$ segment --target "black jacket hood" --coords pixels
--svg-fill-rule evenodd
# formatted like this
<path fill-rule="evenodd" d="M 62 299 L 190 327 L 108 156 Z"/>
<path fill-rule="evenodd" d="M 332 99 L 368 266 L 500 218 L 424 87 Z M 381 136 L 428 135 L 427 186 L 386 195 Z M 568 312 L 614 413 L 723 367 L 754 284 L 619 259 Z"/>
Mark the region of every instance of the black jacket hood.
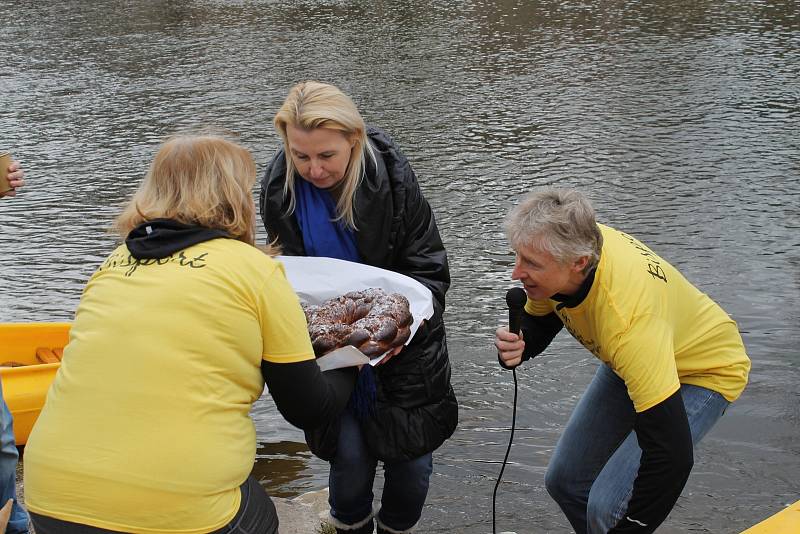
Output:
<path fill-rule="evenodd" d="M 176 252 L 202 242 L 222 237 L 229 238 L 230 236 L 223 230 L 204 227 L 196 225 L 185 224 L 171 219 L 155 219 L 140 224 L 128 234 L 125 243 L 133 257 L 137 259 L 161 259 L 169 256 Z"/>

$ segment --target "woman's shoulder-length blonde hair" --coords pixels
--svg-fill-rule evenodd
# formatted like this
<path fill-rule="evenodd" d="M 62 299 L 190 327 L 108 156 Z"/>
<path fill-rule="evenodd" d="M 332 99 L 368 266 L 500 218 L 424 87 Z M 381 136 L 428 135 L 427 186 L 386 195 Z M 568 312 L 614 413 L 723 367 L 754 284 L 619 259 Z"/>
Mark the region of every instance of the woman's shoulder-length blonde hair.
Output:
<path fill-rule="evenodd" d="M 288 124 L 308 131 L 317 128 L 326 128 L 342 132 L 353 145 L 349 162 L 343 181 L 342 190 L 337 202 L 337 220 L 343 220 L 350 228 L 355 229 L 354 203 L 355 193 L 366 170 L 365 151 L 375 162 L 375 154 L 368 140 L 365 123 L 352 99 L 334 85 L 313 81 L 305 81 L 297 84 L 291 88 L 283 104 L 274 118 L 274 124 L 284 143 L 286 166 L 286 174 L 284 193 L 289 196 L 289 213 L 293 212 L 296 204 L 294 187 L 296 172 L 291 156 L 287 133 Z"/>
<path fill-rule="evenodd" d="M 251 245 L 255 245 L 255 208 L 252 190 L 256 177 L 256 167 L 251 153 L 241 146 L 218 135 L 176 135 L 166 140 L 158 150 L 142 183 L 115 222 L 115 229 L 124 239 L 135 227 L 144 222 L 160 218 L 171 219 L 183 223 L 223 230 L 233 238 Z"/>

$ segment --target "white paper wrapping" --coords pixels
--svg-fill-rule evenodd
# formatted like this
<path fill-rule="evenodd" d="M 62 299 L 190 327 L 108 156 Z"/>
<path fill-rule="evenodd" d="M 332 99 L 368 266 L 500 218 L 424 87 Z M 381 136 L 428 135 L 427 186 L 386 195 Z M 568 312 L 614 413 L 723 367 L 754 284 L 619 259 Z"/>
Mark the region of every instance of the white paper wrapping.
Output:
<path fill-rule="evenodd" d="M 410 342 L 423 320 L 429 319 L 434 314 L 433 297 L 431 291 L 419 282 L 407 276 L 391 271 L 367 265 L 337 259 L 320 257 L 279 256 L 275 259 L 283 263 L 288 280 L 302 302 L 315 305 L 348 292 L 374 288 L 380 288 L 389 293 L 400 293 L 408 299 L 413 320 L 410 330 L 411 334 L 406 344 Z M 355 353 L 362 354 L 350 346 L 327 354 L 317 360 L 321 367 L 328 365 L 328 361 L 337 363 L 328 369 L 364 363 Z M 373 366 L 381 360 L 382 356 L 369 361 Z M 351 358 L 345 357 L 340 351 L 350 354 Z"/>

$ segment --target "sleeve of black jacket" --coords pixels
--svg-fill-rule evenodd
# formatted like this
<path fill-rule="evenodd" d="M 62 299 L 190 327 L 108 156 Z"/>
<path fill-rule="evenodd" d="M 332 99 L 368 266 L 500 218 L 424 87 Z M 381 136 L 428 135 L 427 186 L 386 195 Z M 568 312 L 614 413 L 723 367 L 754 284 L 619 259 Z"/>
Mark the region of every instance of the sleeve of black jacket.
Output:
<path fill-rule="evenodd" d="M 642 452 L 641 463 L 626 514 L 609 533 L 618 534 L 643 534 L 652 533 L 668 516 L 679 496 L 687 480 L 693 465 L 693 446 L 688 419 L 680 392 L 680 390 L 664 401 L 649 409 L 637 414 L 634 429 Z"/>
<path fill-rule="evenodd" d="M 450 276 L 448 259 L 432 209 L 422 193 L 414 172 L 406 157 L 398 151 L 392 151 L 392 157 L 387 161 L 389 172 L 404 182 L 404 222 L 405 226 L 404 239 L 398 245 L 397 264 L 392 268 L 417 280 L 430 289 L 436 302 L 437 312 L 445 309 L 445 295 L 450 285 Z"/>
<path fill-rule="evenodd" d="M 271 395 L 280 413 L 289 423 L 304 430 L 318 427 L 339 415 L 346 405 L 355 384 L 357 369 L 352 367 L 321 372 L 315 360 L 310 360 L 293 363 L 273 363 L 262 360 L 261 365 L 262 374 Z"/>
<path fill-rule="evenodd" d="M 542 316 L 533 316 L 523 311 L 520 322 L 520 327 L 525 344 L 522 357 L 522 361 L 526 361 L 538 355 L 546 349 L 554 338 L 563 327 L 563 323 L 555 312 Z M 498 354 L 498 360 L 501 366 L 506 369 L 511 369 L 511 367 L 506 366 Z"/>

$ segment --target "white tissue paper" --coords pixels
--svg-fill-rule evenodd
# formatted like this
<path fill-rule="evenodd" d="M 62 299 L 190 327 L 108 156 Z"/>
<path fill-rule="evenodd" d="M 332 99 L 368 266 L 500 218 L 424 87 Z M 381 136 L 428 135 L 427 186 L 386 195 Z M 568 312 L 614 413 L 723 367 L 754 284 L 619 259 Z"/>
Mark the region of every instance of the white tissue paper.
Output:
<path fill-rule="evenodd" d="M 429 319 L 434 314 L 433 297 L 431 291 L 421 283 L 407 276 L 381 268 L 332 258 L 318 257 L 279 256 L 275 259 L 284 265 L 287 278 L 302 302 L 313 305 L 318 305 L 331 298 L 337 297 L 351 291 L 357 291 L 373 288 L 380 288 L 389 293 L 400 293 L 408 299 L 413 320 L 406 345 L 410 342 L 423 320 Z M 353 346 L 347 346 L 331 352 L 317 359 L 322 371 L 367 363 L 375 365 L 383 359 L 384 355 L 370 359 Z"/>

